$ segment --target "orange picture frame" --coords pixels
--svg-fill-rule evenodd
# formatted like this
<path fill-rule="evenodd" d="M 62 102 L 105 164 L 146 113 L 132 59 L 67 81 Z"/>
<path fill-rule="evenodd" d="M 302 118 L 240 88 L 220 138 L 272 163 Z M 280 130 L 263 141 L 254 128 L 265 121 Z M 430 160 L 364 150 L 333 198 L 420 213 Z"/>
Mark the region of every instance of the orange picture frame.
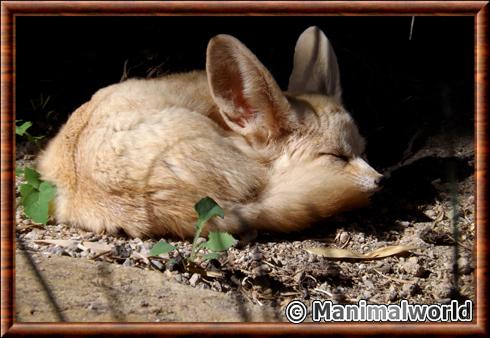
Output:
<path fill-rule="evenodd" d="M 6 1 L 2 1 L 1 6 L 1 300 L 1 335 L 15 336 L 34 335 L 130 335 L 231 334 L 257 334 L 264 335 L 287 334 L 378 334 L 383 333 L 402 334 L 488 334 L 488 285 L 488 222 L 486 197 L 488 193 L 488 86 L 488 1 L 164 1 Z M 334 15 L 357 16 L 363 15 L 376 16 L 386 15 L 413 16 L 418 15 L 474 16 L 474 79 L 475 87 L 476 199 L 476 312 L 472 323 L 407 323 L 402 326 L 396 323 L 371 324 L 367 323 L 340 323 L 328 324 L 306 323 L 299 325 L 283 323 L 17 323 L 14 318 L 15 240 L 15 154 L 15 41 L 16 16 L 28 16 L 58 15 L 72 16 L 93 15 L 149 15 L 156 16 L 221 15 L 277 15 L 281 16 L 296 15 Z"/>

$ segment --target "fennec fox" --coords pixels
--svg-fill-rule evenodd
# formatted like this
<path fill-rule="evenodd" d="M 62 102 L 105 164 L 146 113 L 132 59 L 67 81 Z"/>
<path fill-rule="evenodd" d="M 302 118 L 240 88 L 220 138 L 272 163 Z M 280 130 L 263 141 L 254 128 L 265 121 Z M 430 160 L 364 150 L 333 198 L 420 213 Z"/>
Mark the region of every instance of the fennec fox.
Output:
<path fill-rule="evenodd" d="M 310 27 L 300 36 L 295 48 L 294 65 L 287 92 L 282 92 L 272 76 L 251 51 L 235 38 L 227 35 L 218 35 L 211 39 L 207 48 L 206 71 L 171 75 L 155 79 L 133 79 L 101 89 L 87 102 L 77 109 L 40 157 L 38 164 L 42 177 L 57 186 L 56 219 L 95 232 L 115 233 L 121 230 L 133 237 L 177 236 L 183 238 L 193 236 L 196 216 L 193 206 L 201 197 L 210 196 L 222 206 L 225 212 L 225 219 L 215 218 L 204 231 L 217 230 L 238 233 L 259 230 L 287 232 L 302 229 L 319 219 L 347 209 L 364 205 L 371 194 L 377 190 L 381 176 L 363 160 L 364 142 L 352 118 L 342 106 L 338 64 L 333 50 L 326 36 L 317 27 Z"/>

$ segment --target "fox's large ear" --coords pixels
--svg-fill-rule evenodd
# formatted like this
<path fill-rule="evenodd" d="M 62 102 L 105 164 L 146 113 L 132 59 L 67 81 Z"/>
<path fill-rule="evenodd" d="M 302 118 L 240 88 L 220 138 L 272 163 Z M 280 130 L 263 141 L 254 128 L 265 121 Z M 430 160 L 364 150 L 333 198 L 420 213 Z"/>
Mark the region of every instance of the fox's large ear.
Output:
<path fill-rule="evenodd" d="M 305 30 L 300 36 L 296 44 L 294 58 L 294 66 L 289 81 L 288 91 L 294 93 L 316 93 L 335 97 L 340 100 L 341 98 L 341 91 L 339 67 L 335 53 L 328 39 L 325 35 L 318 27 L 312 26 Z"/>
<path fill-rule="evenodd" d="M 292 128 L 293 119 L 288 101 L 271 75 L 254 54 L 237 39 L 228 35 L 218 35 L 211 39 L 208 45 L 206 67 L 209 84 L 214 100 L 218 106 L 225 121 L 231 129 L 245 136 L 255 143 L 266 143 Z"/>

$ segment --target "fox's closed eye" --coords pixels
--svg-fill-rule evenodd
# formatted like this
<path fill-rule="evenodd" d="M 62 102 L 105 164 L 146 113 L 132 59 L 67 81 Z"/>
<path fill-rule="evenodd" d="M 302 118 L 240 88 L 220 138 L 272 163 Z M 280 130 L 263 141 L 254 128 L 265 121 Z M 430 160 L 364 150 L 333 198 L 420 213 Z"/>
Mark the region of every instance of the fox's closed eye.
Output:
<path fill-rule="evenodd" d="M 320 154 L 319 152 L 319 156 L 330 156 L 343 161 L 347 162 L 350 159 L 347 156 L 341 155 L 334 153 L 325 152 L 321 152 Z"/>

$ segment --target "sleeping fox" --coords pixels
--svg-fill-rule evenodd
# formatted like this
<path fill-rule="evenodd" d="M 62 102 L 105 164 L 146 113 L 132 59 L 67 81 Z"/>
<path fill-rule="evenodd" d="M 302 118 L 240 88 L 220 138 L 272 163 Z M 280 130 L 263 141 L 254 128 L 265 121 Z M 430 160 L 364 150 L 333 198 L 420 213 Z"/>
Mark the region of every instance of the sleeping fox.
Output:
<path fill-rule="evenodd" d="M 251 51 L 235 38 L 228 35 L 218 35 L 211 39 L 207 47 L 206 70 L 166 76 L 154 79 L 133 79 L 101 89 L 91 99 L 76 110 L 38 159 L 38 166 L 43 178 L 57 185 L 55 207 L 57 220 L 95 232 L 115 233 L 121 231 L 133 237 L 152 237 L 173 236 L 187 238 L 193 236 L 196 216 L 193 206 L 201 197 L 210 196 L 224 209 L 225 217 L 211 220 L 202 234 L 215 230 L 246 234 L 253 231 L 275 231 L 284 232 L 301 230 L 319 219 L 348 209 L 365 205 L 372 194 L 378 190 L 382 176 L 362 159 L 365 143 L 352 118 L 342 105 L 338 63 L 329 41 L 318 27 L 309 27 L 299 38 L 295 47 L 294 64 L 287 91 L 283 93 L 269 72 Z"/>

